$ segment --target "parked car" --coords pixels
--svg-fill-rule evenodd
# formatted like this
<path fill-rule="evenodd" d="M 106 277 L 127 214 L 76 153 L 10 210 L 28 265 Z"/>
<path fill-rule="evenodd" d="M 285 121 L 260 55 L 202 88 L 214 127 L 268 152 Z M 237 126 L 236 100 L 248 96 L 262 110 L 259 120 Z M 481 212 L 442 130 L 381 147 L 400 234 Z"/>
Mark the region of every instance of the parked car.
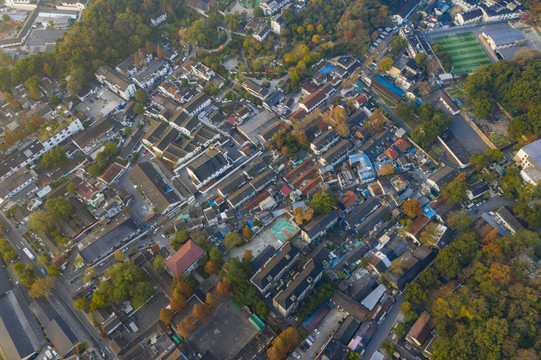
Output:
<path fill-rule="evenodd" d="M 320 333 L 320 331 L 316 328 L 315 327 L 314 331 L 318 336 Z"/>
<path fill-rule="evenodd" d="M 296 352 L 293 352 L 292 354 L 296 359 L 300 359 L 300 355 Z"/>

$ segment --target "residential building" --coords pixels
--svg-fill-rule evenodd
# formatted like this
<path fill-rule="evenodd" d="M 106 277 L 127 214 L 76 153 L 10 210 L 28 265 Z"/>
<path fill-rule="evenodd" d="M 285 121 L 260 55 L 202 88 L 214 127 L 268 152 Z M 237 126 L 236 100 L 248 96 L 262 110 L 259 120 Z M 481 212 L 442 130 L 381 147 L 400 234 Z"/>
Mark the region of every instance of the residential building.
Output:
<path fill-rule="evenodd" d="M 29 11 L 33 10 L 37 8 L 37 2 L 32 0 L 6 0 L 5 5 L 10 8 L 21 10 Z"/>
<path fill-rule="evenodd" d="M 251 281 L 262 294 L 264 295 L 272 289 L 282 278 L 286 272 L 287 272 L 294 266 L 298 259 L 300 252 L 291 242 L 286 242 L 272 258 L 260 268 L 258 272 L 252 276 Z"/>
<path fill-rule="evenodd" d="M 196 116 L 203 110 L 212 103 L 212 99 L 206 93 L 202 92 L 195 96 L 189 101 L 184 105 L 183 110 L 185 113 L 191 116 Z"/>
<path fill-rule="evenodd" d="M 361 153 L 350 155 L 349 160 L 350 165 L 355 166 L 357 170 L 358 175 L 362 183 L 366 183 L 375 180 L 376 176 L 375 170 L 368 156 L 363 152 L 359 152 Z"/>
<path fill-rule="evenodd" d="M 468 186 L 467 192 L 467 196 L 469 200 L 473 200 L 478 198 L 489 192 L 490 188 L 488 184 L 482 180 L 479 181 Z"/>
<path fill-rule="evenodd" d="M 22 168 L 11 176 L 10 178 L 0 182 L 0 204 L 4 203 L 6 200 L 11 199 L 17 194 L 23 191 L 39 178 L 34 170 L 27 170 L 26 168 Z"/>
<path fill-rule="evenodd" d="M 287 284 L 285 289 L 281 291 L 274 297 L 273 302 L 274 307 L 284 316 L 289 316 L 295 309 L 300 301 L 306 298 L 312 290 L 316 284 L 321 279 L 323 272 L 323 268 L 315 263 L 313 259 L 310 259 L 304 266 L 302 271 L 296 274 L 294 278 Z"/>
<path fill-rule="evenodd" d="M 186 136 L 191 136 L 192 132 L 194 132 L 202 123 L 198 118 L 194 116 L 188 115 L 188 113 L 182 110 L 177 110 L 168 120 L 170 126 L 176 129 Z"/>
<path fill-rule="evenodd" d="M 106 141 L 108 140 L 107 134 L 108 134 L 114 129 L 114 125 L 110 120 L 106 118 L 102 118 L 89 127 L 72 138 L 73 143 L 83 152 L 88 155 L 94 151 Z"/>
<path fill-rule="evenodd" d="M 242 84 L 242 87 L 254 96 L 262 100 L 265 100 L 270 94 L 269 89 L 265 88 L 251 80 L 247 79 L 245 79 Z"/>
<path fill-rule="evenodd" d="M 252 37 L 258 41 L 263 41 L 267 38 L 271 31 L 271 28 L 267 25 L 261 25 L 252 35 Z"/>
<path fill-rule="evenodd" d="M 318 239 L 325 234 L 331 228 L 332 228 L 339 218 L 337 210 L 333 210 L 328 214 L 320 215 L 311 220 L 308 224 L 304 226 L 301 232 L 301 235 L 304 240 L 309 243 L 314 241 Z"/>
<path fill-rule="evenodd" d="M 99 82 L 106 85 L 110 90 L 118 95 L 124 99 L 127 100 L 134 96 L 136 89 L 135 85 L 131 82 L 125 77 L 116 71 L 107 66 L 100 66 L 97 70 L 95 74 L 96 77 Z"/>
<path fill-rule="evenodd" d="M 351 141 L 344 139 L 334 146 L 327 151 L 319 160 L 320 164 L 324 166 L 327 165 L 336 165 L 345 159 L 350 151 L 352 147 Z"/>
<path fill-rule="evenodd" d="M 260 3 L 260 6 L 266 16 L 271 16 L 276 14 L 281 11 L 281 9 L 285 7 L 288 3 L 289 5 L 290 0 L 264 0 L 264 1 Z"/>
<path fill-rule="evenodd" d="M 521 224 L 508 209 L 507 207 L 503 206 L 496 211 L 494 216 L 497 221 L 502 224 L 502 226 L 508 230 L 513 234 L 524 228 Z"/>
<path fill-rule="evenodd" d="M 128 77 L 131 77 L 135 75 L 140 67 L 145 65 L 151 62 L 153 58 L 152 54 L 147 53 L 145 48 L 141 48 L 133 54 L 129 56 L 124 60 L 117 65 L 116 69 L 119 73 Z"/>
<path fill-rule="evenodd" d="M 209 81 L 211 77 L 215 75 L 214 71 L 203 64 L 199 62 L 192 64 L 192 72 L 197 76 L 207 81 Z"/>
<path fill-rule="evenodd" d="M 176 252 L 172 255 L 164 262 L 164 266 L 171 276 L 181 275 L 190 273 L 198 267 L 198 261 L 206 252 L 200 247 L 191 239 L 190 239 Z"/>
<path fill-rule="evenodd" d="M 230 206 L 235 209 L 237 208 L 247 201 L 257 193 L 251 183 L 247 183 L 228 197 L 227 201 Z"/>
<path fill-rule="evenodd" d="M 231 165 L 225 156 L 221 152 L 214 148 L 210 148 L 201 155 L 189 163 L 186 167 L 187 170 L 192 179 L 193 184 L 199 189 L 208 183 L 213 179 L 227 171 L 231 166 Z"/>
<path fill-rule="evenodd" d="M 285 25 L 285 21 L 282 16 L 281 14 L 276 14 L 271 20 L 271 30 L 277 34 L 280 34 L 283 29 L 284 29 Z"/>
<path fill-rule="evenodd" d="M 325 100 L 327 99 L 327 95 L 322 89 L 318 89 L 312 93 L 302 100 L 299 104 L 299 108 L 303 109 L 308 113 L 310 113 L 317 108 L 322 105 Z"/>
<path fill-rule="evenodd" d="M 432 187 L 438 191 L 440 191 L 442 186 L 447 183 L 455 179 L 458 175 L 458 171 L 450 166 L 444 166 L 439 169 L 434 173 L 427 179 L 427 183 Z"/>
<path fill-rule="evenodd" d="M 522 15 L 522 11 L 519 9 L 512 10 L 509 8 L 499 4 L 495 4 L 491 6 L 488 6 L 483 3 L 480 7 L 483 13 L 483 20 L 486 22 L 493 22 L 497 21 L 510 20 L 518 18 Z"/>
<path fill-rule="evenodd" d="M 317 155 L 320 155 L 324 153 L 340 139 L 338 133 L 333 129 L 326 131 L 311 142 L 310 147 L 313 152 Z"/>
<path fill-rule="evenodd" d="M 68 125 L 61 129 L 57 132 L 45 140 L 41 142 L 47 151 L 48 150 L 58 145 L 79 132 L 84 130 L 84 127 L 80 120 L 72 115 L 71 115 L 69 120 L 71 120 Z"/>
<path fill-rule="evenodd" d="M 84 1 L 76 0 L 58 0 L 56 4 L 56 9 L 60 10 L 71 11 L 82 11 L 86 8 L 86 4 Z"/>
<path fill-rule="evenodd" d="M 476 9 L 463 13 L 458 13 L 456 16 L 456 20 L 459 25 L 464 25 L 482 21 L 483 17 L 483 13 L 480 9 Z"/>
<path fill-rule="evenodd" d="M 412 13 L 415 8 L 419 3 L 418 1 L 412 0 L 406 0 L 406 1 L 400 4 L 397 10 L 393 13 L 391 17 L 393 22 L 398 25 L 401 25 L 406 18 Z"/>
<path fill-rule="evenodd" d="M 164 179 L 153 166 L 150 162 L 140 162 L 131 170 L 130 177 L 137 188 L 142 191 L 159 214 L 164 214 L 181 203 L 181 199 L 170 185 L 164 181 Z"/>
<path fill-rule="evenodd" d="M 520 174 L 523 180 L 535 186 L 541 181 L 541 138 L 521 148 L 517 153 L 514 158 L 518 166 L 522 168 Z"/>
<path fill-rule="evenodd" d="M 465 11 L 471 11 L 477 7 L 478 6 L 478 2 L 474 0 L 452 0 L 452 4 L 460 7 Z"/>
<path fill-rule="evenodd" d="M 151 62 L 141 68 L 137 73 L 133 75 L 132 79 L 136 85 L 144 90 L 148 91 L 154 89 L 171 70 L 171 66 L 169 62 L 161 58 L 154 58 Z"/>
<path fill-rule="evenodd" d="M 16 172 L 29 165 L 33 164 L 46 150 L 44 146 L 37 140 L 31 140 L 24 143 L 15 151 L 4 159 L 0 164 L 0 182 L 6 180 Z"/>
<path fill-rule="evenodd" d="M 432 328 L 430 321 L 430 314 L 424 311 L 419 317 L 410 330 L 406 336 L 406 340 L 412 344 L 418 346 L 422 346 L 426 340 Z"/>
<path fill-rule="evenodd" d="M 440 96 L 439 98 L 442 103 L 449 111 L 452 115 L 456 115 L 460 113 L 461 110 L 457 103 L 454 101 L 446 91 L 442 89 L 441 91 L 440 89 Z"/>
<path fill-rule="evenodd" d="M 519 31 L 515 29 L 509 28 L 504 29 L 484 31 L 481 35 L 487 42 L 493 51 L 505 48 L 524 45 L 528 41 L 523 34 Z"/>
<path fill-rule="evenodd" d="M 151 23 L 153 26 L 157 26 L 166 21 L 167 17 L 167 14 L 165 13 L 159 13 L 150 18 Z"/>
<path fill-rule="evenodd" d="M 362 300 L 361 305 L 362 305 L 370 311 L 372 311 L 379 301 L 384 294 L 387 290 L 384 285 L 381 284 L 375 289 L 367 296 Z"/>

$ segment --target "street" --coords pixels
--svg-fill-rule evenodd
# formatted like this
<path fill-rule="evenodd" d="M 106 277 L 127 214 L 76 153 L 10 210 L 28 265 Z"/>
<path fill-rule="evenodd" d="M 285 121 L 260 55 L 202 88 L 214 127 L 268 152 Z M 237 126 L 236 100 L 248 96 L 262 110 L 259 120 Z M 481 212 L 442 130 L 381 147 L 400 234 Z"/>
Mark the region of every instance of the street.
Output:
<path fill-rule="evenodd" d="M 66 277 L 62 277 L 55 282 L 55 286 L 50 293 L 48 297 L 51 304 L 68 324 L 72 324 L 74 333 L 78 334 L 80 342 L 88 342 L 90 346 L 94 348 L 101 358 L 102 352 L 106 354 L 105 359 L 109 359 L 114 358 L 106 342 L 101 338 L 96 330 L 85 317 L 83 313 L 75 310 L 72 305 L 71 300 L 71 292 L 68 290 L 63 282 L 67 281 Z M 25 227 L 20 227 L 19 229 L 15 229 L 12 224 L 5 216 L 3 212 L 0 212 L 3 225 L 5 238 L 12 244 L 15 250 L 21 258 L 20 260 L 31 265 L 37 277 L 43 276 L 38 265 L 35 261 L 31 261 L 22 251 L 23 248 L 31 248 L 21 236 L 24 232 Z"/>
<path fill-rule="evenodd" d="M 396 300 L 396 303 L 392 307 L 381 324 L 379 326 L 366 347 L 366 349 L 360 359 L 363 360 L 369 360 L 372 356 L 375 351 L 379 348 L 380 344 L 385 338 L 394 325 L 398 315 L 400 312 L 400 307 L 404 300 L 404 295 L 400 294 Z"/>

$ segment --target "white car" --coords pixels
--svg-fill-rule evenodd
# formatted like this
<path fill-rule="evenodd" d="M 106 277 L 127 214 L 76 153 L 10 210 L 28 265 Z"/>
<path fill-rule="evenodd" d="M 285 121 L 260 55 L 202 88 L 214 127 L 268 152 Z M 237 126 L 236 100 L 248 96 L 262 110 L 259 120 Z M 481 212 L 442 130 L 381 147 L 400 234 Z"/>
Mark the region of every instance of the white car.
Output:
<path fill-rule="evenodd" d="M 315 327 L 314 331 L 318 336 L 320 333 L 320 331 L 316 328 Z"/>
<path fill-rule="evenodd" d="M 300 355 L 296 352 L 293 352 L 292 354 L 296 359 L 300 359 Z"/>

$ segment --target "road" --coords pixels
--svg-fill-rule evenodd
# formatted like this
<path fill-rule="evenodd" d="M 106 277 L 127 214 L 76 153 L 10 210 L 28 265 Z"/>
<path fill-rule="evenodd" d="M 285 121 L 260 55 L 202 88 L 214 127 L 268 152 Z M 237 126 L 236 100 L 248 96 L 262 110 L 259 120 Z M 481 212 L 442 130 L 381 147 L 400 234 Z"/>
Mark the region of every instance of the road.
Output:
<path fill-rule="evenodd" d="M 114 357 L 104 339 L 100 338 L 97 332 L 81 312 L 76 311 L 71 304 L 71 294 L 62 282 L 67 280 L 63 277 L 55 282 L 55 286 L 48 297 L 49 300 L 66 322 L 66 323 L 76 325 L 75 332 L 84 336 L 78 340 L 87 342 L 102 356 L 102 352 L 106 353 L 104 359 L 112 359 Z M 37 277 L 42 277 L 40 268 L 35 261 L 31 261 L 24 253 L 22 249 L 26 247 L 31 248 L 22 237 L 25 228 L 23 227 L 16 229 L 12 224 L 5 216 L 3 212 L 0 212 L 0 216 L 3 224 L 5 238 L 11 243 L 15 250 L 20 256 L 22 261 L 31 265 Z"/>
<path fill-rule="evenodd" d="M 400 307 L 404 300 L 404 295 L 400 294 L 396 300 L 396 302 L 390 310 L 383 321 L 378 327 L 368 344 L 365 351 L 361 357 L 361 360 L 369 360 L 372 356 L 375 351 L 379 348 L 380 344 L 385 338 L 394 325 L 396 321 L 397 317 L 400 312 Z"/>

